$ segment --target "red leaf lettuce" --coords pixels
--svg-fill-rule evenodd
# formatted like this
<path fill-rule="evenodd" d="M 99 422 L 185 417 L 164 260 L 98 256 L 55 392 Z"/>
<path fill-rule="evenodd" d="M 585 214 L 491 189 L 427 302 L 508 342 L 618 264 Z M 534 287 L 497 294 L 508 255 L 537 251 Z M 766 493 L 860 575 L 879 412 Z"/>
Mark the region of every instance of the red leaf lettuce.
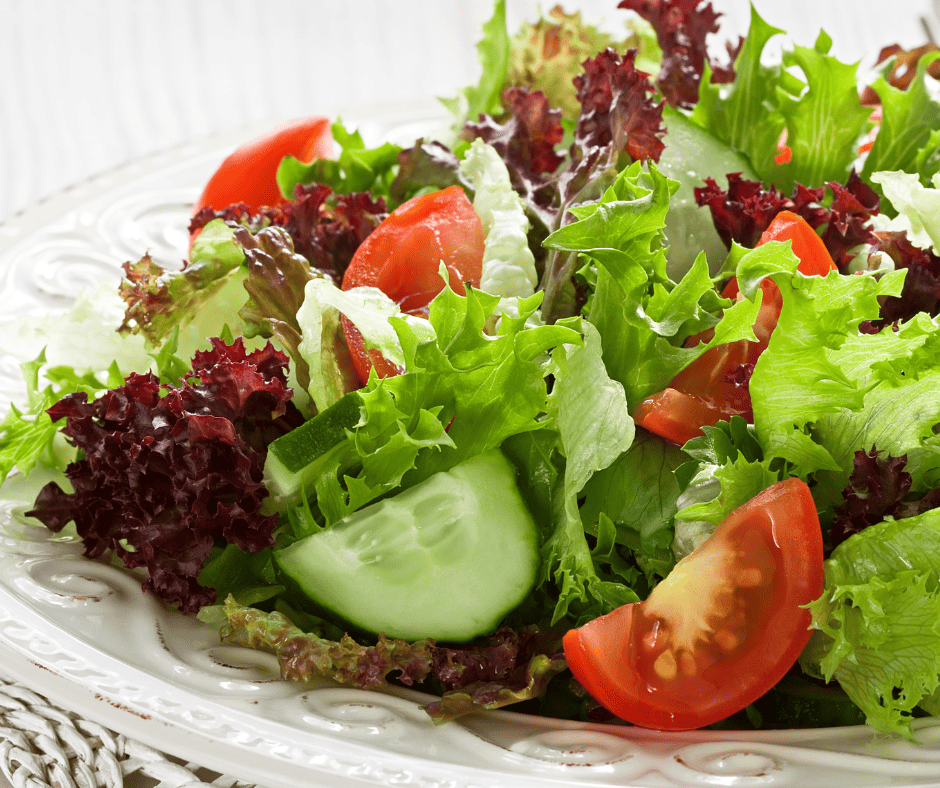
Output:
<path fill-rule="evenodd" d="M 124 383 L 90 402 L 85 392 L 67 395 L 47 410 L 53 420 L 67 419 L 62 432 L 83 454 L 65 470 L 75 492 L 67 493 L 54 481 L 41 489 L 31 514 L 56 533 L 73 520 L 89 557 L 97 558 L 113 550 L 129 568 L 146 567 L 149 576 L 142 586 L 189 614 L 214 601 L 215 591 L 200 586 L 196 579 L 217 538 L 252 553 L 270 546 L 277 517 L 261 515 L 261 504 L 267 493 L 261 481 L 266 444 L 299 422 L 286 385 L 286 358 L 270 346 L 247 354 L 240 338 L 229 346 L 216 338 L 210 351 L 197 353 L 190 372 L 178 387 L 160 384 L 154 374 L 131 374 Z"/>

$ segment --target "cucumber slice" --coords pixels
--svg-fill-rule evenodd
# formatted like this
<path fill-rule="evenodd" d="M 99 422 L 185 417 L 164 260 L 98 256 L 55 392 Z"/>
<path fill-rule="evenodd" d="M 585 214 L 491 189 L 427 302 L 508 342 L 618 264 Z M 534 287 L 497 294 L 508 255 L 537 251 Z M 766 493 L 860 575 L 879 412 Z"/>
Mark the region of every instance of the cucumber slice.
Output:
<path fill-rule="evenodd" d="M 326 529 L 274 553 L 278 566 L 321 611 L 329 611 L 360 630 L 410 640 L 426 638 L 460 643 L 493 631 L 504 616 L 527 596 L 535 582 L 539 565 L 538 531 L 516 485 L 514 468 L 499 451 L 491 451 L 437 474 L 408 490 L 359 510 Z"/>
<path fill-rule="evenodd" d="M 347 430 L 353 429 L 359 421 L 361 398 L 356 391 L 347 394 L 331 406 L 295 429 L 271 442 L 268 447 L 263 480 L 269 494 L 265 502 L 265 510 L 269 512 L 280 512 L 299 503 L 302 491 L 310 486 L 328 464 L 342 465 L 346 455 L 351 453 L 351 447 L 347 441 Z"/>

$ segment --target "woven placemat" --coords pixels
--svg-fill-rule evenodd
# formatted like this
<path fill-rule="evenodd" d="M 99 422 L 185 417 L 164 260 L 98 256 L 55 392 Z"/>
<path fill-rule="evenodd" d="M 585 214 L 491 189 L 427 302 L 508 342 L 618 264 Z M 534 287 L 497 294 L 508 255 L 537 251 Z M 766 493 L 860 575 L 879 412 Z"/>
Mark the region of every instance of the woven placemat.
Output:
<path fill-rule="evenodd" d="M 150 747 L 58 707 L 39 694 L 9 679 L 0 672 L 0 770 L 15 788 L 121 788 L 132 785 L 136 788 L 260 788 L 191 764 L 174 759 Z"/>

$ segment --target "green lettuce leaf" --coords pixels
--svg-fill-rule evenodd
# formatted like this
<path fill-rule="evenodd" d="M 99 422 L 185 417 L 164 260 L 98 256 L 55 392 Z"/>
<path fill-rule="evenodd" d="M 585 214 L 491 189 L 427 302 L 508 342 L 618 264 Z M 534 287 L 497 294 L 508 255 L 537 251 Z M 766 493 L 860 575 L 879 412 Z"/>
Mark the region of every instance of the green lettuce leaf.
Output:
<path fill-rule="evenodd" d="M 581 519 L 587 532 L 595 537 L 600 533 L 603 519 L 609 519 L 615 527 L 615 541 L 629 550 L 650 586 L 668 573 L 674 563 L 671 548 L 674 536 L 673 521 L 682 487 L 676 471 L 690 460 L 688 455 L 676 447 L 643 430 L 638 430 L 631 447 L 607 467 L 594 473 L 582 490 L 583 502 L 580 508 Z"/>
<path fill-rule="evenodd" d="M 390 187 L 397 170 L 398 158 L 401 147 L 387 141 L 374 148 L 368 148 L 358 130 L 348 130 L 339 119 L 331 127 L 333 139 L 341 149 L 340 154 L 334 158 L 316 158 L 309 162 L 303 162 L 292 156 L 287 156 L 281 161 L 276 174 L 278 186 L 285 199 L 293 199 L 296 186 L 314 183 L 328 185 L 335 193 L 371 192 L 374 196 L 391 197 Z"/>
<path fill-rule="evenodd" d="M 749 385 L 757 435 L 768 459 L 779 457 L 793 464 L 795 474 L 804 477 L 821 469 L 839 471 L 841 467 L 828 450 L 809 435 L 809 426 L 827 415 L 861 411 L 865 404 L 866 386 L 859 376 L 846 369 L 849 356 L 856 345 L 847 340 L 859 337 L 858 326 L 861 321 L 878 316 L 879 296 L 898 293 L 904 276 L 902 272 L 888 274 L 879 279 L 868 276 L 844 276 L 834 272 L 826 277 L 806 277 L 795 271 L 797 261 L 785 244 L 769 243 L 758 248 L 786 249 L 787 255 L 776 257 L 777 271 L 751 265 L 753 260 L 745 258 L 737 271 L 743 293 L 756 287 L 761 278 L 771 273 L 782 294 L 783 305 L 780 317 L 766 349 L 757 361 Z"/>
<path fill-rule="evenodd" d="M 923 184 L 928 185 L 940 172 L 940 127 L 931 131 L 926 143 L 917 154 L 915 161 L 916 169 Z"/>
<path fill-rule="evenodd" d="M 677 284 L 667 276 L 662 234 L 670 198 L 677 185 L 651 164 L 647 174 L 638 161 L 622 172 L 598 202 L 571 209 L 577 220 L 553 232 L 544 243 L 548 248 L 584 255 L 592 264 L 582 271 L 593 288 L 583 313 L 601 334 L 605 364 L 611 377 L 623 385 L 631 409 L 649 394 L 664 388 L 679 371 L 712 346 L 753 336 L 752 327 L 760 303 L 744 300 L 727 307 L 721 319 L 716 314 L 729 303 L 717 295 L 704 253 Z M 711 341 L 687 349 L 681 345 L 688 336 L 713 327 L 715 334 Z"/>
<path fill-rule="evenodd" d="M 819 630 L 801 660 L 805 669 L 828 680 L 836 679 L 852 700 L 866 713 L 867 722 L 879 731 L 914 738 L 911 727 L 912 713 L 919 704 L 932 698 L 940 685 L 940 510 L 932 510 L 916 517 L 873 525 L 840 543 L 826 562 L 826 580 L 824 596 L 810 605 L 814 627 Z"/>
<path fill-rule="evenodd" d="M 787 124 L 778 100 L 778 86 L 785 81 L 794 86 L 793 81 L 779 64 L 761 63 L 761 55 L 769 40 L 783 31 L 770 25 L 763 20 L 752 4 L 749 30 L 735 63 L 736 78 L 730 85 L 715 84 L 711 83 L 711 70 L 707 63 L 700 84 L 699 100 L 690 117 L 693 122 L 747 157 L 761 178 L 767 180 L 774 171 L 778 140 Z"/>
<path fill-rule="evenodd" d="M 46 410 L 67 394 L 82 392 L 93 398 L 106 390 L 124 382 L 124 377 L 115 361 L 105 373 L 78 371 L 66 365 L 48 365 L 44 349 L 35 360 L 21 364 L 26 390 L 25 402 L 19 406 L 12 404 L 0 423 L 0 484 L 15 470 L 27 476 L 40 464 L 52 468 L 61 468 L 75 458 L 75 449 L 55 439 L 62 425 L 52 421 Z"/>
<path fill-rule="evenodd" d="M 940 105 L 927 83 L 927 67 L 940 57 L 940 53 L 930 53 L 919 59 L 916 75 L 905 91 L 891 85 L 883 73 L 872 86 L 881 100 L 882 116 L 879 131 L 862 169 L 862 177 L 874 181 L 876 189 L 881 181 L 871 176 L 880 171 L 903 171 L 920 175 L 921 168 L 928 169 L 927 158 L 935 155 L 940 143 L 937 131 L 940 126 Z M 901 210 L 889 196 L 890 206 L 882 206 L 883 210 L 892 206 L 897 210 Z M 885 68 L 890 69 L 890 61 Z"/>
<path fill-rule="evenodd" d="M 516 301 L 517 307 L 500 318 L 495 335 L 485 331 L 501 299 L 471 288 L 465 298 L 446 288 L 431 303 L 428 321 L 402 315 L 383 297 L 365 301 L 354 290 L 343 292 L 311 283 L 315 301 L 345 314 L 361 328 L 366 340 L 404 368 L 404 374 L 384 379 L 372 378 L 361 392 L 363 417 L 359 427 L 349 437 L 361 462 L 338 479 L 335 468 L 327 469 L 316 482 L 317 504 L 330 523 L 399 485 L 409 486 L 502 443 L 515 434 L 543 428 L 547 394 L 544 365 L 551 348 L 564 343 L 581 344 L 581 335 L 572 327 L 533 325 L 529 322 L 540 305 L 541 293 Z M 304 324 L 305 337 L 315 337 L 319 330 Z"/>
<path fill-rule="evenodd" d="M 925 492 L 940 485 L 940 448 L 937 437 L 940 415 L 940 325 L 936 319 L 921 313 L 896 331 L 886 330 L 874 336 L 851 336 L 833 358 L 863 393 L 862 408 L 836 410 L 820 417 L 813 430 L 816 441 L 824 445 L 839 467 L 837 471 L 821 470 L 817 475 L 817 503 L 821 506 L 839 502 L 841 490 L 847 483 L 855 451 L 877 449 L 898 457 L 907 456 L 906 471 L 912 475 L 912 492 Z"/>
<path fill-rule="evenodd" d="M 761 55 L 769 40 L 782 31 L 767 24 L 752 6 L 750 29 L 735 64 L 736 76 L 731 84 L 712 84 L 708 65 L 701 81 L 699 101 L 690 116 L 692 121 L 747 157 L 761 179 L 788 194 L 796 182 L 813 188 L 829 181 L 844 182 L 856 158 L 859 139 L 868 129 L 870 111 L 861 106 L 856 82 L 857 64 L 844 64 L 828 54 L 832 39 L 821 31 L 813 49 L 797 46 L 784 53 L 782 64 L 761 61 Z M 781 136 L 785 130 L 792 157 L 787 164 L 778 165 L 775 161 Z"/>
<path fill-rule="evenodd" d="M 811 186 L 819 186 L 831 181 L 844 183 L 857 156 L 859 138 L 868 130 L 870 108 L 861 105 L 857 85 L 857 64 L 844 64 L 828 54 L 832 41 L 825 33 L 821 32 L 813 49 L 797 46 L 783 57 L 785 66 L 797 66 L 806 77 L 806 88 L 797 94 L 781 94 L 780 110 L 786 120 L 787 136 L 786 144 L 792 151 L 791 159 L 774 172 L 772 181 L 788 194 L 795 183 Z"/>
<path fill-rule="evenodd" d="M 940 254 L 940 173 L 933 176 L 932 186 L 923 186 L 915 174 L 900 172 L 876 172 L 871 177 L 872 182 L 878 184 L 898 214 L 894 219 L 885 221 L 876 216 L 875 220 L 879 229 L 905 232 L 909 240 L 916 246 L 926 249 L 932 248 L 935 254 Z"/>
<path fill-rule="evenodd" d="M 736 508 L 784 477 L 784 470 L 780 463 L 765 459 L 754 428 L 739 416 L 733 416 L 730 420 L 702 428 L 703 435 L 687 442 L 683 447 L 683 452 L 692 461 L 678 470 L 680 476 L 692 475 L 677 501 L 678 510 L 675 515 L 675 538 L 672 547 L 677 558 L 683 557 L 699 546 L 712 531 Z"/>
<path fill-rule="evenodd" d="M 564 476 L 556 506 L 555 531 L 543 546 L 544 572 L 554 580 L 560 591 L 553 617 L 554 624 L 571 613 L 582 623 L 638 599 L 632 588 L 617 579 L 604 579 L 599 572 L 586 538 L 578 505 L 579 495 L 594 473 L 608 467 L 632 445 L 635 431 L 622 386 L 607 375 L 601 354 L 600 337 L 590 323 L 583 324 L 585 342 L 579 347 L 560 346 L 552 355 L 553 388 L 548 403 L 548 415 L 559 436 L 558 449 L 566 459 Z M 605 561 L 610 564 L 610 551 Z"/>
<path fill-rule="evenodd" d="M 302 338 L 298 346 L 299 353 L 308 366 L 310 382 L 308 390 L 318 410 L 324 410 L 358 385 L 351 371 L 348 348 L 342 334 L 340 315 L 345 315 L 356 327 L 362 335 L 367 349 L 376 349 L 395 365 L 404 365 L 404 357 L 398 334 L 389 321 L 392 316 L 408 322 L 414 341 L 427 341 L 433 339 L 434 333 L 430 323 L 419 318 L 402 314 L 398 306 L 377 288 L 361 287 L 343 291 L 329 279 L 310 279 L 305 288 L 303 302 L 295 314 Z"/>
<path fill-rule="evenodd" d="M 9 355 L 22 364 L 31 362 L 43 353 L 44 364 L 50 367 L 70 367 L 79 375 L 89 373 L 101 375 L 116 361 L 122 370 L 144 372 L 150 365 L 149 349 L 143 336 L 119 333 L 118 328 L 123 321 L 126 305 L 120 296 L 116 283 L 102 283 L 95 291 L 80 290 L 66 312 L 42 316 L 24 315 L 4 325 L 0 335 L 0 351 Z"/>
<path fill-rule="evenodd" d="M 742 454 L 714 468 L 710 477 L 720 484 L 720 494 L 710 501 L 685 507 L 675 517 L 684 521 L 703 521 L 715 527 L 719 524 L 733 511 L 781 479 L 779 471 L 771 468 L 772 460 L 750 460 Z"/>

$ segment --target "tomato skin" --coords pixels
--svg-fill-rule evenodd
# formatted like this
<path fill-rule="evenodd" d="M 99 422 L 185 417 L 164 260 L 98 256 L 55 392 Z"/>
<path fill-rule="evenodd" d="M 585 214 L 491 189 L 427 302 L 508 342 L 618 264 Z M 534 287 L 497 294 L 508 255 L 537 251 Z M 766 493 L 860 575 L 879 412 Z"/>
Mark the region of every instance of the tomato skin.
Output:
<path fill-rule="evenodd" d="M 464 281 L 477 285 L 480 280 L 485 236 L 481 222 L 462 188 L 457 185 L 443 190 L 413 198 L 399 206 L 365 240 L 357 250 L 344 275 L 342 286 L 344 290 L 363 285 L 377 287 L 401 306 L 402 310 L 413 314 L 422 311 L 444 287 L 438 269 L 442 261 L 448 269 L 450 287 L 459 294 L 465 294 Z"/>
<path fill-rule="evenodd" d="M 634 420 L 641 426 L 680 446 L 687 440 L 701 435 L 701 427 L 714 425 L 735 415 L 753 421 L 750 397 L 746 387 L 735 383 L 736 372 L 753 366 L 767 345 L 778 320 L 782 306 L 782 298 L 777 284 L 768 278 L 761 281 L 762 301 L 753 329 L 757 341 L 743 340 L 711 348 L 679 373 L 665 390 L 647 397 L 634 411 Z M 781 211 L 761 236 L 758 245 L 773 241 L 790 241 L 793 252 L 799 259 L 798 270 L 805 275 L 826 275 L 836 268 L 822 240 L 803 218 L 791 211 Z M 721 296 L 733 300 L 739 297 L 738 281 L 733 277 L 724 287 Z M 710 331 L 688 338 L 686 347 L 709 341 L 712 335 Z M 684 395 L 665 394 L 671 389 Z"/>
<path fill-rule="evenodd" d="M 233 204 L 244 203 L 253 211 L 263 206 L 272 206 L 285 202 L 276 181 L 276 173 L 281 160 L 289 154 L 305 162 L 332 156 L 331 124 L 328 118 L 316 116 L 296 120 L 242 145 L 227 157 L 206 184 L 194 207 L 194 214 L 207 205 L 219 211 Z"/>
<path fill-rule="evenodd" d="M 402 370 L 386 358 L 377 350 L 373 348 L 367 351 L 363 337 L 354 324 L 345 317 L 341 315 L 341 323 L 344 336 L 356 376 L 363 385 L 368 381 L 370 370 L 374 368 L 377 376 L 381 378 L 390 377 L 400 374 Z"/>
<path fill-rule="evenodd" d="M 691 730 L 717 722 L 744 708 L 771 689 L 792 666 L 810 638 L 811 614 L 802 607 L 822 595 L 824 578 L 822 534 L 813 500 L 806 483 L 794 478 L 777 483 L 731 513 L 704 544 L 680 562 L 645 601 L 623 606 L 564 635 L 565 656 L 575 677 L 594 698 L 619 717 L 638 726 L 667 731 Z"/>
<path fill-rule="evenodd" d="M 635 410 L 633 416 L 636 423 L 668 441 L 680 446 L 701 434 L 699 425 L 714 424 L 723 419 L 724 414 L 713 407 L 702 398 L 694 397 L 676 388 L 669 387 L 645 399 Z"/>
<path fill-rule="evenodd" d="M 485 238 L 483 226 L 461 186 L 452 186 L 443 190 L 413 198 L 396 208 L 365 240 L 356 251 L 343 277 L 342 290 L 363 286 L 376 287 L 397 303 L 405 313 L 426 316 L 428 305 L 445 285 L 438 271 L 442 262 L 447 268 L 450 288 L 460 295 L 465 295 L 465 282 L 478 287 L 481 278 Z M 343 328 L 358 377 L 365 384 L 373 365 L 381 378 L 398 371 L 375 351 L 366 354 L 362 337 L 350 321 L 344 319 Z"/>
<path fill-rule="evenodd" d="M 761 236 L 758 245 L 773 241 L 791 241 L 793 252 L 799 260 L 798 270 L 806 276 L 816 275 L 824 276 L 836 268 L 821 238 L 802 217 L 790 211 L 781 211 L 775 218 Z"/>

